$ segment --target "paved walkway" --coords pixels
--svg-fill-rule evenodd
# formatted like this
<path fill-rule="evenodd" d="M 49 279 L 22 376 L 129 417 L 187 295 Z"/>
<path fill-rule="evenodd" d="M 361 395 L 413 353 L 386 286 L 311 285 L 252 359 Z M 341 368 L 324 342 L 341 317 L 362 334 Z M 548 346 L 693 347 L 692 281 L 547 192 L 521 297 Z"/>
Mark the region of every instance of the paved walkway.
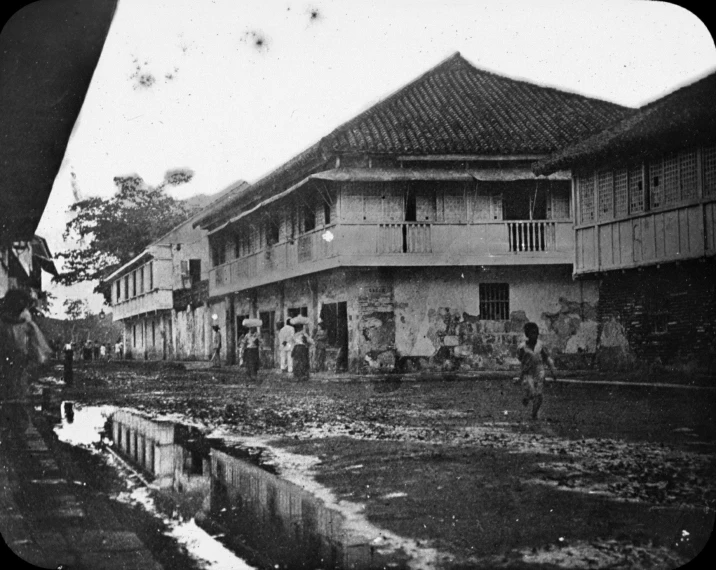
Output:
<path fill-rule="evenodd" d="M 133 531 L 122 526 L 106 503 L 110 499 L 95 497 L 89 501 L 87 489 L 80 492 L 83 483 L 72 478 L 45 439 L 52 436 L 48 429 L 44 436 L 36 425 L 39 418 L 29 404 L 0 403 L 0 531 L 5 542 L 15 554 L 24 560 L 42 568 L 69 568 L 81 570 L 162 570 L 150 552 Z"/>

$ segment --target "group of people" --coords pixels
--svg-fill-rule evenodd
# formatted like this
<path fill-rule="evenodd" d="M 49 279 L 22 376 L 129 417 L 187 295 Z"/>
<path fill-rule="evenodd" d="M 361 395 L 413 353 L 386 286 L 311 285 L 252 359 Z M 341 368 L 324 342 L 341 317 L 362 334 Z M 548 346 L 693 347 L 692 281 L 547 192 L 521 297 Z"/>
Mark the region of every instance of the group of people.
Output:
<path fill-rule="evenodd" d="M 293 374 L 297 381 L 307 381 L 310 375 L 311 367 L 311 348 L 314 348 L 314 371 L 322 371 L 325 367 L 327 342 L 327 333 L 324 327 L 319 322 L 315 338 L 310 335 L 307 318 L 299 316 L 287 320 L 278 332 L 280 370 L 284 373 Z M 247 319 L 241 324 L 249 330 L 240 337 L 238 344 L 239 350 L 239 364 L 246 369 L 247 376 L 251 379 L 257 378 L 260 365 L 260 350 L 262 346 L 262 340 L 260 331 L 261 321 L 257 319 Z M 219 325 L 213 325 L 212 354 L 211 360 L 213 368 L 221 366 L 221 356 L 222 342 L 221 331 Z"/>

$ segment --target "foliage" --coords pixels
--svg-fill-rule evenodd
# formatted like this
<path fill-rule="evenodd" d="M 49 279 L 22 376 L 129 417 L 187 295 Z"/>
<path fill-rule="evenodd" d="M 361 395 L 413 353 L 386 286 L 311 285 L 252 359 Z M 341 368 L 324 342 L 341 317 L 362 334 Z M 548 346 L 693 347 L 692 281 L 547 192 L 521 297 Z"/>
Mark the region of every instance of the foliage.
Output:
<path fill-rule="evenodd" d="M 86 301 L 81 299 L 66 299 L 63 303 L 64 310 L 69 319 L 76 320 L 89 316 L 90 313 L 88 305 Z"/>
<path fill-rule="evenodd" d="M 58 254 L 63 260 L 63 272 L 53 279 L 66 286 L 80 282 L 100 280 L 137 255 L 151 243 L 187 219 L 190 213 L 182 202 L 164 194 L 166 186 L 177 186 L 191 181 L 194 173 L 186 168 L 167 171 L 163 182 L 155 187 L 148 186 L 140 176 L 136 175 L 114 177 L 117 192 L 109 199 L 93 197 L 77 201 L 68 209 L 75 216 L 67 223 L 63 238 L 74 246 Z M 98 285 L 94 291 L 104 293 L 107 299 L 109 291 Z"/>

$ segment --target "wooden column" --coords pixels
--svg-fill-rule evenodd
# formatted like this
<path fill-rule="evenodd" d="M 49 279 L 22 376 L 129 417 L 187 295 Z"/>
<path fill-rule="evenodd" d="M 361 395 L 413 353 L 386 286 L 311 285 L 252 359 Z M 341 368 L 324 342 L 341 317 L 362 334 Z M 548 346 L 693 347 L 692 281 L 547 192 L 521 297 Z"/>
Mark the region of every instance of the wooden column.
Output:
<path fill-rule="evenodd" d="M 225 312 L 226 318 L 225 329 L 226 333 L 225 337 L 226 347 L 226 354 L 227 364 L 235 364 L 236 360 L 236 347 L 237 341 L 236 336 L 236 332 L 234 296 L 228 294 L 225 298 Z"/>

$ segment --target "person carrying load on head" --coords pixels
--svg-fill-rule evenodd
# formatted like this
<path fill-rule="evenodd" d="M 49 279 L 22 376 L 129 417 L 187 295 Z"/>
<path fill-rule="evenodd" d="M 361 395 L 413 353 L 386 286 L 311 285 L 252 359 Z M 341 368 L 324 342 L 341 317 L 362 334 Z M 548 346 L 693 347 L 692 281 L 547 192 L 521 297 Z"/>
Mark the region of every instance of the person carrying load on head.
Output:
<path fill-rule="evenodd" d="M 243 357 L 243 361 L 246 368 L 248 378 L 253 379 L 257 377 L 259 366 L 260 368 L 260 349 L 261 343 L 260 328 L 262 325 L 262 320 L 249 318 L 242 321 L 242 326 L 250 329 L 243 337 L 241 343 L 241 350 Z"/>

